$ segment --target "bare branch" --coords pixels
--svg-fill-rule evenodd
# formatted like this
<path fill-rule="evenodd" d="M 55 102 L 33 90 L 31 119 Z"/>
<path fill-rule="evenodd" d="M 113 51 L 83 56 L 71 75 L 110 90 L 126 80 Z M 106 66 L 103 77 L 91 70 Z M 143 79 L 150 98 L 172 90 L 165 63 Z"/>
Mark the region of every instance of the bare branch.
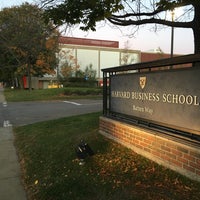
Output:
<path fill-rule="evenodd" d="M 192 22 L 179 22 L 169 21 L 161 19 L 149 18 L 151 19 L 134 20 L 128 19 L 130 20 L 125 20 L 114 17 L 110 17 L 108 20 L 112 23 L 116 25 L 122 26 L 137 25 L 137 26 L 145 24 L 157 24 L 169 26 L 173 27 L 190 28 L 194 25 L 193 24 Z"/>

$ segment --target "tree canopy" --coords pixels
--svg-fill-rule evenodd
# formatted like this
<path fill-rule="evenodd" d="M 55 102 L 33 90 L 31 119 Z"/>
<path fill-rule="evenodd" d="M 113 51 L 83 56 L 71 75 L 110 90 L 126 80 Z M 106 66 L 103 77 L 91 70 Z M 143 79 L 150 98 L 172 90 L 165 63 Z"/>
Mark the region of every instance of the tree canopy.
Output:
<path fill-rule="evenodd" d="M 1 71 L 0 78 L 6 81 L 14 77 L 19 78 L 25 75 L 30 77 L 30 75 L 41 76 L 45 74 L 50 74 L 54 73 L 54 69 L 57 63 L 56 54 L 58 47 L 58 39 L 59 33 L 51 23 L 46 24 L 43 15 L 43 11 L 37 6 L 26 3 L 19 6 L 8 8 L 4 8 L 0 13 L 0 50 L 1 54 L 0 59 L 0 67 Z"/>
<path fill-rule="evenodd" d="M 61 1 L 53 0 L 40 0 L 42 4 L 45 9 L 45 15 L 46 19 L 50 19 L 57 25 L 69 24 L 71 25 L 80 24 L 81 29 L 86 31 L 91 30 L 95 31 L 97 22 L 104 20 L 106 20 L 115 25 L 120 26 L 135 26 L 137 27 L 141 25 L 147 24 L 164 25 L 173 27 L 186 28 L 192 28 L 194 35 L 194 41 L 195 53 L 200 53 L 200 0 L 59 0 Z M 179 18 L 175 20 L 167 19 L 167 12 L 179 7 L 181 7 L 184 9 L 184 13 Z"/>

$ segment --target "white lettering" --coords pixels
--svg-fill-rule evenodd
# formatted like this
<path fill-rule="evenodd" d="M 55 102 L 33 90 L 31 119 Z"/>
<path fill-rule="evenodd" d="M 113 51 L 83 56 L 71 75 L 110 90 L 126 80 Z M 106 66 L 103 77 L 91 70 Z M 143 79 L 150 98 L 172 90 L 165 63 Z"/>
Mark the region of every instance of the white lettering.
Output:
<path fill-rule="evenodd" d="M 172 101 L 177 104 L 178 104 L 178 95 L 173 95 L 173 97 Z"/>
<path fill-rule="evenodd" d="M 132 99 L 135 100 L 148 101 L 152 101 L 159 102 L 160 100 L 160 98 L 159 93 L 154 93 L 148 92 L 150 93 L 138 92 L 134 92 L 134 90 L 131 94 Z"/>
<path fill-rule="evenodd" d="M 198 97 L 196 96 L 194 96 L 194 104 L 195 106 L 199 106 L 200 104 L 199 100 L 198 102 Z"/>
<path fill-rule="evenodd" d="M 185 105 L 183 104 L 187 105 L 191 105 L 198 106 L 200 105 L 200 103 L 197 96 L 187 95 L 180 94 L 182 95 L 174 94 L 168 94 L 164 93 L 162 96 L 162 101 L 163 103 L 178 104 Z"/>
<path fill-rule="evenodd" d="M 151 116 L 153 113 L 153 109 L 149 108 L 150 107 L 145 107 L 145 112 L 150 114 Z"/>
<path fill-rule="evenodd" d="M 133 110 L 136 111 L 140 112 L 144 112 L 144 108 L 142 107 L 137 106 L 133 105 Z"/>
<path fill-rule="evenodd" d="M 111 91 L 111 96 L 117 98 L 124 98 L 129 99 L 131 95 L 130 92 L 126 91 Z"/>
<path fill-rule="evenodd" d="M 180 95 L 179 98 L 179 102 L 180 104 L 184 104 L 185 102 L 185 96 L 184 95 Z"/>
<path fill-rule="evenodd" d="M 187 96 L 186 97 L 186 104 L 188 105 L 192 105 L 194 98 L 193 100 L 193 96 L 189 95 Z"/>
<path fill-rule="evenodd" d="M 200 104 L 200 100 L 198 97 L 198 96 L 180 94 L 164 93 L 161 96 L 159 93 L 149 92 L 139 92 L 131 91 L 133 92 L 127 91 L 111 91 L 111 97 L 115 98 L 130 99 L 139 101 L 143 101 L 156 102 L 154 103 L 162 101 L 164 103 L 175 104 L 188 105 L 199 106 Z M 161 97 L 163 98 L 160 98 Z"/>

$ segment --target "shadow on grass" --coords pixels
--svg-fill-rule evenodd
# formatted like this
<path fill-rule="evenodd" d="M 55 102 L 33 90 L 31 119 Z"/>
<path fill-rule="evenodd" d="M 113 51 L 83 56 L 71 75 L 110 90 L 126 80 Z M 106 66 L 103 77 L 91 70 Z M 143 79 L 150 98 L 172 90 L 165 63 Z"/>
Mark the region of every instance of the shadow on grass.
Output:
<path fill-rule="evenodd" d="M 132 151 L 102 136 L 98 132 L 99 117 L 102 113 L 94 113 L 84 115 L 66 118 L 29 125 L 15 128 L 15 142 L 18 152 L 23 173 L 23 179 L 29 199 L 44 200 L 110 200 L 144 200 L 149 199 L 158 200 L 162 199 L 167 200 L 177 199 L 175 200 L 190 199 L 195 200 L 199 199 L 200 193 L 200 184 L 190 180 L 174 172 L 156 164 L 136 154 Z M 85 165 L 80 166 L 74 150 L 79 143 L 81 139 L 85 140 L 95 152 L 95 156 L 87 157 Z"/>

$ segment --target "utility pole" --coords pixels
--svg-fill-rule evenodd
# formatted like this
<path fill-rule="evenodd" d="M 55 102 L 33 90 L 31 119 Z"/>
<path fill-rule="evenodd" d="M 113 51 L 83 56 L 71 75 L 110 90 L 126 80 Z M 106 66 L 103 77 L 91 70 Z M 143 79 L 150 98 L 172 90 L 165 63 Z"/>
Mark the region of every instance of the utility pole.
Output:
<path fill-rule="evenodd" d="M 174 43 L 174 27 L 172 24 L 171 31 L 171 59 L 173 57 Z M 174 21 L 174 17 L 175 13 L 173 9 L 171 13 L 172 21 L 173 23 Z"/>

